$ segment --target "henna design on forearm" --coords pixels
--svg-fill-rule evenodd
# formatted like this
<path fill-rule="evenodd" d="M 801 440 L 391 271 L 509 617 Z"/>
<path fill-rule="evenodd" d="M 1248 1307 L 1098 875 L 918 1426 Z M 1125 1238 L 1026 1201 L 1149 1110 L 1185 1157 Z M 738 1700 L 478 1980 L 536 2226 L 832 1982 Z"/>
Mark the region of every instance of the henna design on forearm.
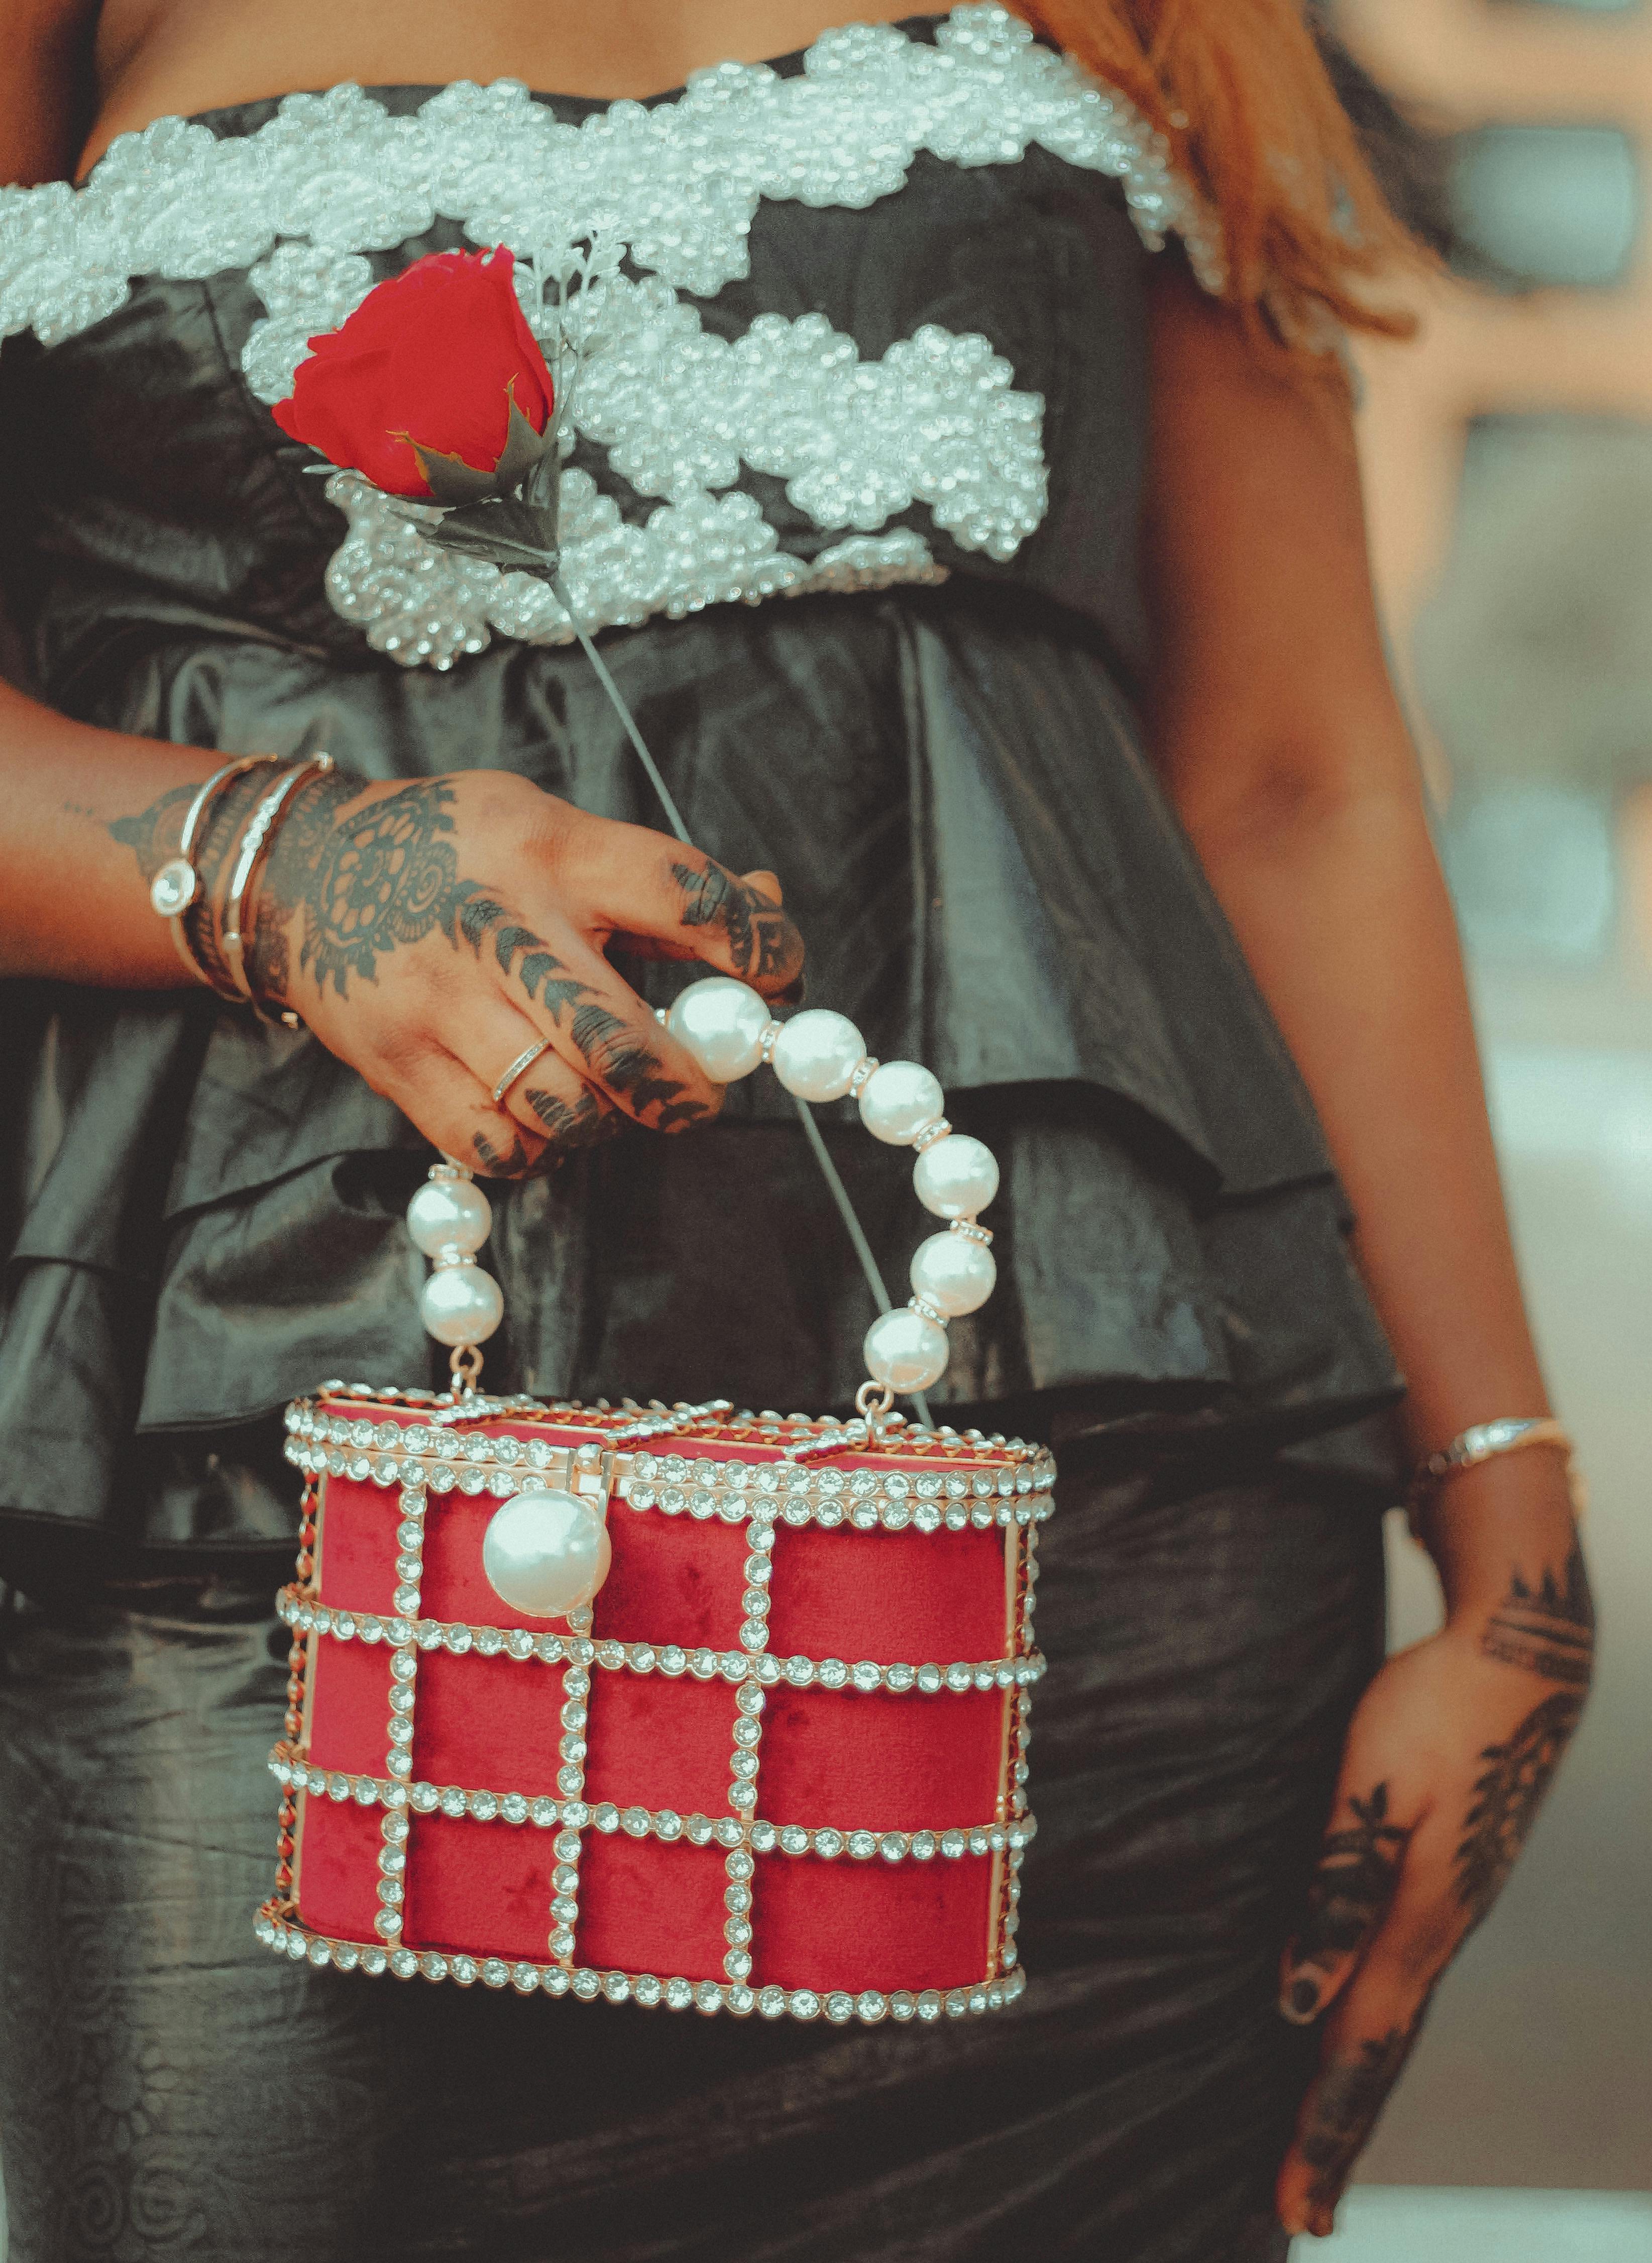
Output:
<path fill-rule="evenodd" d="M 1470 1928 L 1482 1920 L 1496 1899 L 1526 1841 L 1549 1785 L 1582 1717 L 1583 1697 L 1569 1689 L 1559 1689 L 1544 1699 L 1529 1713 L 1505 1741 L 1485 1746 L 1479 1757 L 1489 1764 L 1478 1778 L 1455 1857 L 1458 1902 L 1468 1912 Z"/>
<path fill-rule="evenodd" d="M 1363 1948 L 1381 1924 L 1396 1891 L 1411 1829 L 1389 1820 L 1388 1783 L 1377 1783 L 1365 1799 L 1351 1797 L 1354 1822 L 1328 1833 L 1307 1895 L 1305 1912 L 1294 1943 L 1293 1967 L 1281 2008 L 1292 2021 L 1306 2025 L 1317 2015 L 1324 1979 L 1343 1957 Z"/>
<path fill-rule="evenodd" d="M 731 959 L 738 975 L 768 978 L 785 972 L 797 954 L 796 934 L 783 911 L 759 890 L 709 863 L 703 869 L 675 862 L 671 871 L 683 894 L 682 926 L 720 928 L 727 936 Z"/>
<path fill-rule="evenodd" d="M 1393 2027 L 1384 2035 L 1364 2039 L 1350 2056 L 1332 2060 L 1320 2077 L 1310 2121 L 1300 2141 L 1302 2153 L 1313 2173 L 1307 2197 L 1315 2209 L 1327 2213 L 1335 2206 L 1354 2164 L 1371 2135 L 1387 2100 L 1412 2050 L 1428 2006 L 1426 1998 L 1408 2027 Z"/>
<path fill-rule="evenodd" d="M 184 817 L 198 788 L 191 782 L 167 790 L 143 812 L 113 820 L 106 828 L 112 840 L 133 850 L 145 884 L 152 882 L 162 864 L 177 855 Z"/>
<path fill-rule="evenodd" d="M 1592 1675 L 1595 1611 L 1581 1544 L 1575 1538 L 1560 1578 L 1547 1565 L 1536 1587 L 1530 1586 L 1518 1567 L 1512 1573 L 1509 1592 L 1482 1634 L 1479 1645 L 1484 1656 L 1577 1690 L 1588 1689 Z"/>

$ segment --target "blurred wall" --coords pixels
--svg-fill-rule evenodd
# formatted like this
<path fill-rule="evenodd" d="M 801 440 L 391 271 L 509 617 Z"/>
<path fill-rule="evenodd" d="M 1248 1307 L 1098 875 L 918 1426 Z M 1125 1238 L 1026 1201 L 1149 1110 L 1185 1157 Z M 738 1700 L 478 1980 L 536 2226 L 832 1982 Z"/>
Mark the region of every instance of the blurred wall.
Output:
<path fill-rule="evenodd" d="M 1652 1791 L 1644 1753 L 1652 1675 L 1652 5 L 1559 0 L 1342 0 L 1337 25 L 1375 73 L 1450 141 L 1461 267 L 1495 279 L 1425 287 L 1420 343 L 1363 352 L 1363 432 L 1375 562 L 1394 656 L 1439 806 L 1440 845 L 1463 927 L 1516 1235 L 1552 1386 L 1593 1483 L 1589 1532 L 1605 1622 L 1598 1689 L 1573 1756 L 1501 1906 L 1454 1970 L 1363 2171 L 1375 2183 L 1645 2188 L 1652 2180 Z M 1425 1558 L 1395 1536 L 1393 1639 L 1411 1640 L 1435 1621 L 1439 1600 Z"/>

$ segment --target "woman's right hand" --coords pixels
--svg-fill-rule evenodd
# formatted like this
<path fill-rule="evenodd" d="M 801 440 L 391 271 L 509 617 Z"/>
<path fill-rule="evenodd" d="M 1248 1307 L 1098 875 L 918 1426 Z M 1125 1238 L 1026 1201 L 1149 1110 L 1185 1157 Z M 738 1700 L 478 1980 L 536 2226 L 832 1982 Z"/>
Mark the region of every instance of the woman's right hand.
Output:
<path fill-rule="evenodd" d="M 445 1154 L 497 1177 L 528 1175 L 618 1129 L 624 1116 L 659 1132 L 682 1132 L 716 1115 L 724 1095 L 611 965 L 604 952 L 615 942 L 634 955 L 699 960 L 776 998 L 798 982 L 804 951 L 771 873 L 735 876 L 700 852 L 645 828 L 590 815 L 509 772 L 481 770 L 387 785 L 329 773 L 300 789 L 281 822 L 252 904 L 251 979 L 263 1002 L 289 1008 Z M 495 1105 L 492 1088 L 524 1051 L 542 1038 L 549 1046 Z"/>

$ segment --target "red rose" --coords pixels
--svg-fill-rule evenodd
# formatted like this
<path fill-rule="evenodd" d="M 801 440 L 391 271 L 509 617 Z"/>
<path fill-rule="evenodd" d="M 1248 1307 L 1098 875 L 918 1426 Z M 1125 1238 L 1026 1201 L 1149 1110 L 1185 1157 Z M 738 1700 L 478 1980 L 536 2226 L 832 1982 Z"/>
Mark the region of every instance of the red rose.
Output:
<path fill-rule="evenodd" d="M 491 478 L 507 449 L 513 403 L 536 435 L 545 432 L 554 402 L 552 377 L 515 293 L 512 252 L 501 247 L 485 253 L 450 252 L 428 256 L 375 287 L 338 330 L 312 338 L 313 356 L 298 367 L 292 395 L 272 410 L 282 429 L 343 467 L 357 470 L 381 490 L 425 501 L 435 492 L 419 458 L 448 458 L 461 482 L 469 471 Z"/>

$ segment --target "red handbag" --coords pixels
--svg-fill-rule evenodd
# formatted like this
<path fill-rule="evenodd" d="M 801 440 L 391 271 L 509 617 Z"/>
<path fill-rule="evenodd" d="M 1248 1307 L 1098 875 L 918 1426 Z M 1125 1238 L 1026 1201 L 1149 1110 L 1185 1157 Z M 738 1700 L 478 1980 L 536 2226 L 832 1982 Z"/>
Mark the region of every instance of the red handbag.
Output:
<path fill-rule="evenodd" d="M 317 1965 L 578 1997 L 835 2021 L 922 2019 L 998 2008 L 1023 1989 L 1015 1944 L 1021 1864 L 1035 1828 L 1025 1790 L 1030 1691 L 1043 1670 L 1031 1636 L 1035 1529 L 1050 1510 L 1053 1464 L 1043 1450 L 977 1433 L 733 1415 L 725 1408 L 588 1407 L 334 1385 L 290 1408 L 288 1456 L 307 1477 L 299 1570 L 278 1605 L 293 1634 L 287 1730 L 271 1762 L 283 1788 L 277 1888 L 256 1922 L 270 1946 Z M 553 1621 L 505 1603 L 489 1570 L 489 1529 L 569 1497 L 605 1526 L 610 1569 L 594 1600 Z"/>

